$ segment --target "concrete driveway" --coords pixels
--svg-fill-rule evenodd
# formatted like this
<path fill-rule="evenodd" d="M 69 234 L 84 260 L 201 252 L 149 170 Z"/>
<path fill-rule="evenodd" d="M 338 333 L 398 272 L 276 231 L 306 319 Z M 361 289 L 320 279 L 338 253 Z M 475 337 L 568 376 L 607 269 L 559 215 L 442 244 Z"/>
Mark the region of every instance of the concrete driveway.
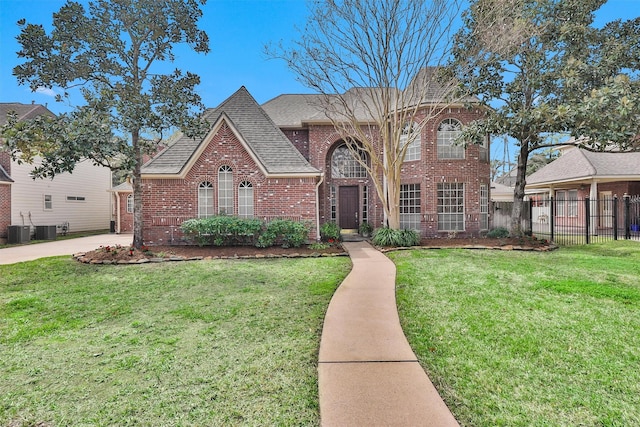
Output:
<path fill-rule="evenodd" d="M 80 252 L 85 252 L 96 249 L 101 246 L 112 246 L 118 244 L 124 246 L 130 245 L 134 236 L 131 234 L 103 234 L 98 235 L 71 239 L 24 245 L 0 249 L 0 265 L 33 260 L 40 258 L 63 255 L 70 255 Z"/>

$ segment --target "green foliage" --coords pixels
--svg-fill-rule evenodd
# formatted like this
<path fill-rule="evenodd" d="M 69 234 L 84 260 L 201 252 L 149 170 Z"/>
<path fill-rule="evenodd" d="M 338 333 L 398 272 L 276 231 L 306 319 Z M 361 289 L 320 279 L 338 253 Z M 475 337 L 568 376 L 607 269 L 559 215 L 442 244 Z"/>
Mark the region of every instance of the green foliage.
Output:
<path fill-rule="evenodd" d="M 206 218 L 191 219 L 182 223 L 181 229 L 186 236 L 196 242 L 201 246 L 207 245 L 222 246 L 229 246 L 249 244 L 255 244 L 263 228 L 263 222 L 256 219 L 246 219 L 233 216 L 219 215 Z"/>
<path fill-rule="evenodd" d="M 56 100 L 70 102 L 68 91 L 80 87 L 85 104 L 53 120 L 28 122 L 27 128 L 1 131 L 13 156 L 20 157 L 22 148 L 29 146 L 25 160 L 29 160 L 35 150 L 44 160 L 34 171 L 34 177 L 49 177 L 65 171 L 72 171 L 78 161 L 88 159 L 111 168 L 132 171 L 134 199 L 142 201 L 140 171 L 142 154 L 155 152 L 164 132 L 177 126 L 190 137 L 203 134 L 207 126 L 198 113 L 205 109 L 195 88 L 201 80 L 197 75 L 177 69 L 166 75 L 158 64 L 175 59 L 174 46 L 185 43 L 196 52 L 205 53 L 209 51 L 207 34 L 196 26 L 202 14 L 199 1 L 169 0 L 165 1 L 147 0 L 125 1 L 92 1 L 88 8 L 78 2 L 66 2 L 58 12 L 53 14 L 53 30 L 47 35 L 46 26 L 18 21 L 22 32 L 16 37 L 21 49 L 16 53 L 23 62 L 12 69 L 20 85 L 27 83 L 32 90 L 39 88 L 62 88 Z M 142 221 L 141 204 L 137 201 L 134 207 L 134 244 L 138 249 L 143 243 L 142 228 L 137 226 Z M 34 133 L 40 137 L 31 138 Z"/>
<path fill-rule="evenodd" d="M 496 227 L 488 232 L 486 236 L 489 238 L 504 238 L 509 237 L 509 230 L 504 227 Z"/>
<path fill-rule="evenodd" d="M 307 226 L 300 222 L 282 219 L 276 219 L 267 223 L 257 241 L 256 247 L 267 247 L 279 244 L 284 248 L 293 247 L 299 247 L 307 241 L 309 231 Z"/>
<path fill-rule="evenodd" d="M 336 242 L 340 240 L 341 236 L 341 230 L 337 223 L 333 222 L 326 222 L 320 226 L 320 230 L 321 240 L 327 242 L 330 240 L 336 241 Z"/>
<path fill-rule="evenodd" d="M 373 231 L 373 226 L 369 223 L 366 221 L 362 221 L 359 226 L 359 233 L 362 235 L 370 235 Z"/>
<path fill-rule="evenodd" d="M 414 230 L 397 230 L 386 227 L 376 229 L 373 235 L 372 241 L 374 245 L 384 247 L 403 247 L 416 246 L 420 244 L 420 234 Z"/>

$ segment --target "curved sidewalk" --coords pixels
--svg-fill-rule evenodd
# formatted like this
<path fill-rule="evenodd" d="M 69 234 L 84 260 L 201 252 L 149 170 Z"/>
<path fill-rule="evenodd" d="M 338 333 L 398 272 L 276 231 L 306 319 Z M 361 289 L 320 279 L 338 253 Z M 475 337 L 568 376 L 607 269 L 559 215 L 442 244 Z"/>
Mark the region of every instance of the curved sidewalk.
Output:
<path fill-rule="evenodd" d="M 0 265 L 33 260 L 45 257 L 64 255 L 71 255 L 75 253 L 90 251 L 96 249 L 100 246 L 112 246 L 119 244 L 123 246 L 130 245 L 133 240 L 133 234 L 103 234 L 98 235 L 46 242 L 34 244 L 29 244 L 0 249 Z"/>
<path fill-rule="evenodd" d="M 334 295 L 327 310 L 322 334 L 319 357 L 319 387 L 321 420 L 322 426 L 459 426 L 420 365 L 410 347 L 400 326 L 395 297 L 395 266 L 389 259 L 366 242 L 345 242 L 344 246 L 349 253 L 354 267 Z"/>

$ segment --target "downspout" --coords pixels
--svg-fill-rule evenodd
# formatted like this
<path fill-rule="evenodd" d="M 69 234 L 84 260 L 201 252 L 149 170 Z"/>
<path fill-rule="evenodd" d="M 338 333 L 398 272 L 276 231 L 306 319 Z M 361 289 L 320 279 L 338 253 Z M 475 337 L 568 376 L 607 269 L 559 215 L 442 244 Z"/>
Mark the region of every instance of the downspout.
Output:
<path fill-rule="evenodd" d="M 320 215 L 319 206 L 320 208 L 319 199 L 319 188 L 322 183 L 323 183 L 324 177 L 324 173 L 320 173 L 320 179 L 316 186 L 315 190 L 316 202 L 316 241 L 320 241 L 321 240 L 320 231 L 320 218 L 319 220 Z"/>
<path fill-rule="evenodd" d="M 116 191 L 115 193 L 116 195 L 116 233 L 119 234 L 121 229 L 120 226 L 120 193 Z"/>

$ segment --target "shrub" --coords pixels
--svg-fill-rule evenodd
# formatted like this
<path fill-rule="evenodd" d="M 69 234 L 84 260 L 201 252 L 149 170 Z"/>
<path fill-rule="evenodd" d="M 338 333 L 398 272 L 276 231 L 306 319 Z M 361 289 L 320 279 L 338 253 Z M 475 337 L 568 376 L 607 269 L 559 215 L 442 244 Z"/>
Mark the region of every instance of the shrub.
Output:
<path fill-rule="evenodd" d="M 377 246 L 388 247 L 400 247 L 415 246 L 419 244 L 421 239 L 419 233 L 413 230 L 395 230 L 387 227 L 375 229 L 372 240 L 373 244 Z"/>
<path fill-rule="evenodd" d="M 231 216 L 221 215 L 212 216 L 212 217 L 192 219 L 182 222 L 181 229 L 188 238 L 193 240 L 199 245 L 232 246 L 236 245 L 253 244 L 261 233 L 263 226 L 263 222 L 256 219 L 248 219 Z"/>
<path fill-rule="evenodd" d="M 487 233 L 486 237 L 491 238 L 504 238 L 509 237 L 509 231 L 504 227 L 498 227 L 491 230 Z"/>
<path fill-rule="evenodd" d="M 257 241 L 256 246 L 261 247 L 266 247 L 273 246 L 279 243 L 283 248 L 294 247 L 299 247 L 306 242 L 308 235 L 308 228 L 305 224 L 296 221 L 280 219 L 276 219 L 269 222 L 263 230 Z"/>
<path fill-rule="evenodd" d="M 334 222 L 327 222 L 322 224 L 320 228 L 320 232 L 321 240 L 327 242 L 330 240 L 339 241 L 341 237 L 341 230 L 339 226 Z"/>

